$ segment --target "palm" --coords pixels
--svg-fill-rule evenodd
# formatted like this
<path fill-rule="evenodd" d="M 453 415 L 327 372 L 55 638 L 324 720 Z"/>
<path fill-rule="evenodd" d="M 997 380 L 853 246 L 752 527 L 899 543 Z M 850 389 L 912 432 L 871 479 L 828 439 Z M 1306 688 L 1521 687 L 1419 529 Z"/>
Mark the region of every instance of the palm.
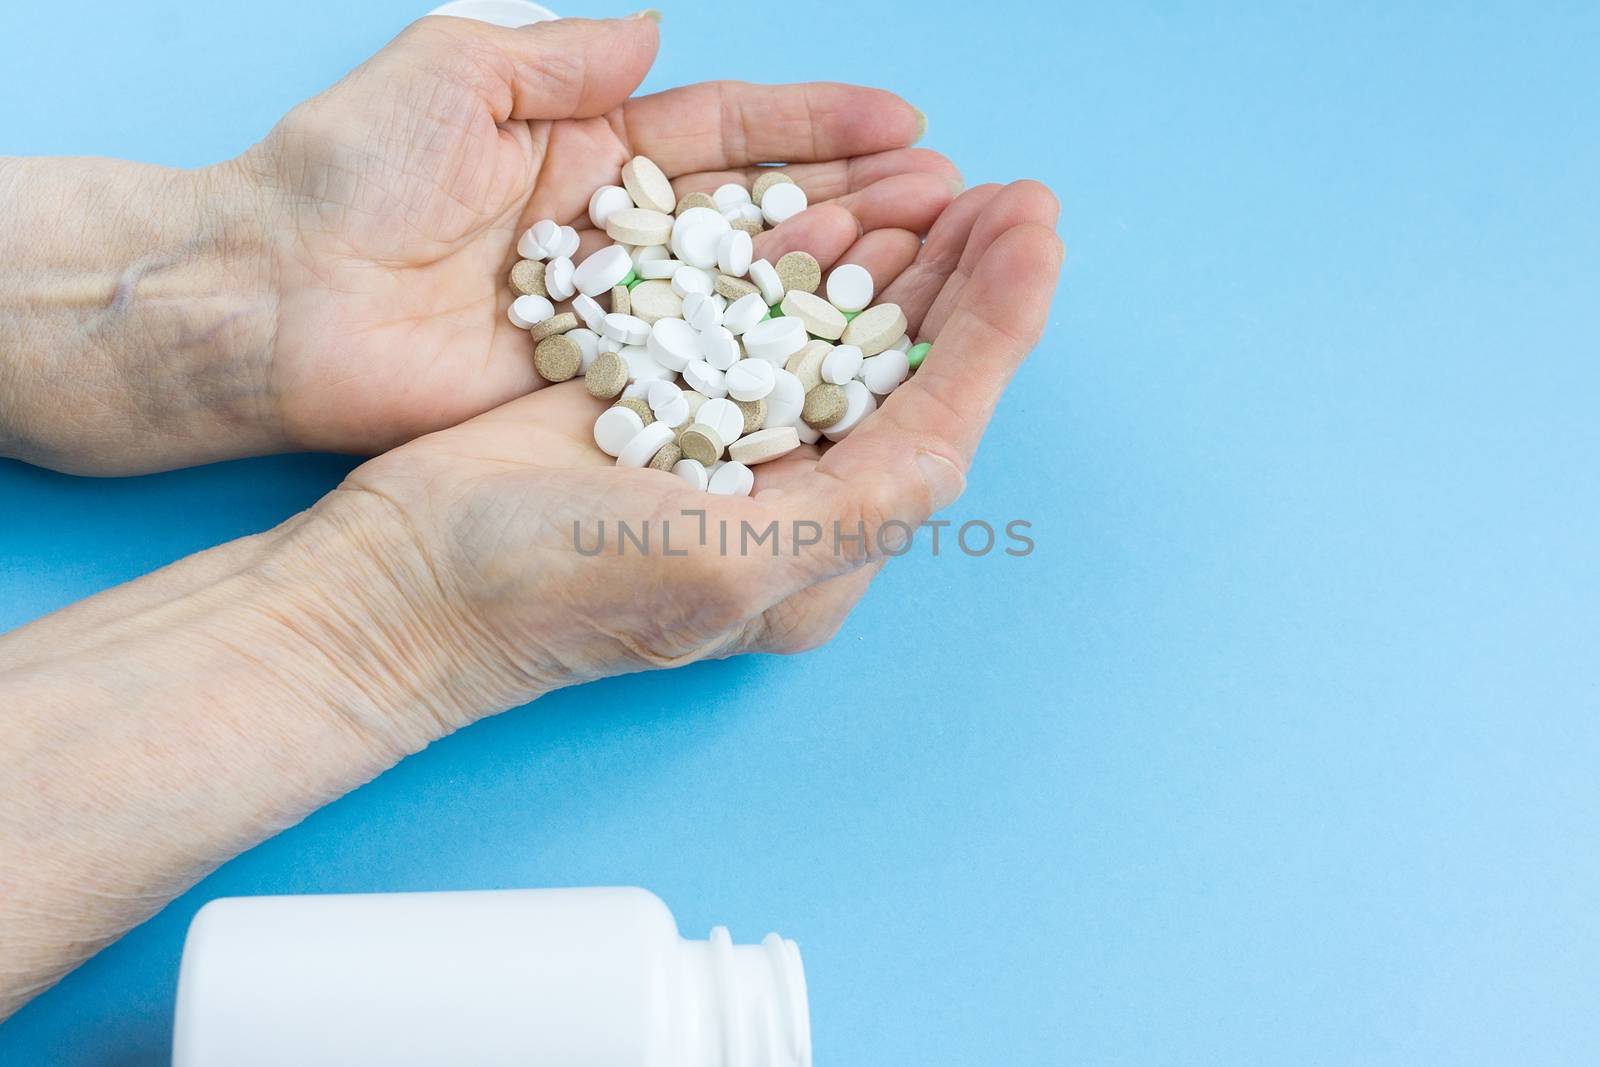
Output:
<path fill-rule="evenodd" d="M 906 149 L 916 126 L 908 107 L 887 93 L 841 86 L 763 87 L 708 83 L 630 100 L 587 118 L 519 119 L 470 77 L 441 78 L 429 67 L 395 60 L 386 51 L 348 80 L 291 114 L 260 149 L 262 165 L 289 189 L 274 378 L 290 435 L 307 446 L 370 452 L 458 422 L 539 387 L 526 335 L 506 321 L 507 275 L 519 233 L 543 216 L 579 225 L 585 255 L 607 240 L 587 226 L 586 204 L 593 189 L 616 181 L 621 166 L 633 153 L 649 154 L 666 169 L 678 193 L 715 188 L 739 169 L 770 159 L 808 159 L 792 170 L 812 196 L 813 209 L 757 240 L 762 255 L 803 247 L 827 261 L 883 230 L 904 259 L 949 200 L 956 172 L 936 153 Z M 457 20 L 424 20 L 441 47 L 459 49 L 461 36 L 484 32 Z"/>
<path fill-rule="evenodd" d="M 692 548 L 699 524 L 686 513 L 706 512 L 708 523 L 789 529 L 793 520 L 868 522 L 914 515 L 921 505 L 906 461 L 920 449 L 950 456 L 964 467 L 1001 389 L 1042 323 L 1059 260 L 1054 199 L 1037 184 L 972 189 L 946 211 L 915 258 L 906 261 L 887 243 L 855 259 L 872 271 L 883 297 L 905 308 L 914 333 L 937 343 L 924 368 L 844 442 L 823 454 L 810 446 L 758 469 L 754 499 L 707 496 L 660 472 L 619 468 L 593 443 L 592 425 L 602 406 L 576 381 L 548 388 L 366 464 L 351 476 L 350 487 L 372 491 L 399 507 L 427 544 L 448 529 L 454 566 L 470 571 L 469 586 L 492 585 L 498 605 L 487 621 L 506 647 L 535 650 L 515 666 L 536 690 L 538 680 L 582 678 L 756 649 L 796 650 L 813 646 L 833 633 L 881 564 L 819 550 L 802 555 L 692 553 L 686 558 L 630 553 L 617 554 L 615 523 L 649 524 L 658 539 L 664 520 L 674 524 L 673 545 Z M 602 521 L 612 540 L 601 560 L 575 550 L 574 524 L 591 546 Z"/>

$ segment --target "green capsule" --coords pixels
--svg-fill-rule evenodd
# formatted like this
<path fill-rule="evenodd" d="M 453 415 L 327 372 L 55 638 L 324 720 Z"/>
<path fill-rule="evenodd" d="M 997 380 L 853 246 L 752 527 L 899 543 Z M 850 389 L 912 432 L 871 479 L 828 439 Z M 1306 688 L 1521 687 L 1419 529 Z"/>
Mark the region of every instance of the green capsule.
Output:
<path fill-rule="evenodd" d="M 931 343 L 925 342 L 915 345 L 908 350 L 907 357 L 910 368 L 915 371 L 922 363 L 931 347 Z"/>

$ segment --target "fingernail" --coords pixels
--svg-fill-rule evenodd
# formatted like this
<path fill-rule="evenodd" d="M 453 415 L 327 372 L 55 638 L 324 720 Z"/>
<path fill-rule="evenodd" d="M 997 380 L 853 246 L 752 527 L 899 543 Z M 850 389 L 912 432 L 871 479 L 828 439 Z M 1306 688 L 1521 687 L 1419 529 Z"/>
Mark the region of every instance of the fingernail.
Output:
<path fill-rule="evenodd" d="M 928 124 L 925 113 L 920 109 L 912 105 L 912 109 L 916 115 L 917 123 L 915 135 L 911 144 L 919 143 L 927 132 Z"/>
<path fill-rule="evenodd" d="M 635 19 L 648 19 L 660 24 L 662 20 L 662 15 L 660 11 L 656 9 L 644 9 L 628 17 Z"/>
<path fill-rule="evenodd" d="M 919 470 L 928 488 L 933 511 L 937 512 L 955 501 L 964 489 L 964 476 L 958 467 L 943 457 L 929 452 L 919 452 L 916 459 Z"/>

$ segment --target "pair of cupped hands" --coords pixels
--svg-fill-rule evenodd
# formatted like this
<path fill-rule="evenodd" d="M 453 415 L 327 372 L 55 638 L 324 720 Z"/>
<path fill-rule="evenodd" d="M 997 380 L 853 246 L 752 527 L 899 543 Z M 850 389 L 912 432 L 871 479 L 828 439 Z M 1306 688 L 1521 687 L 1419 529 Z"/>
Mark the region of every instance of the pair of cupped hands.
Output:
<path fill-rule="evenodd" d="M 654 16 L 601 21 L 564 20 L 513 30 L 452 18 L 424 18 L 337 85 L 293 110 L 262 142 L 229 165 L 270 235 L 269 275 L 277 314 L 262 384 L 284 446 L 375 454 L 320 503 L 272 536 L 315 557 L 333 537 L 364 552 L 364 572 L 396 584 L 392 648 L 427 639 L 472 662 L 477 683 L 442 715 L 459 722 L 561 685 L 619 672 L 752 651 L 799 651 L 828 639 L 884 561 L 880 530 L 912 528 L 957 498 L 981 434 L 1006 383 L 1042 331 L 1062 258 L 1055 198 L 1036 182 L 966 189 L 948 159 L 914 145 L 927 125 L 917 109 L 885 90 L 824 83 L 784 86 L 710 82 L 632 98 L 660 44 Z M 752 498 L 712 497 L 661 471 L 618 468 L 593 442 L 592 425 L 602 408 L 579 380 L 548 386 L 533 371 L 529 336 L 506 320 L 517 237 L 537 219 L 580 220 L 583 256 L 609 241 L 586 223 L 587 198 L 636 153 L 650 157 L 671 177 L 676 195 L 754 179 L 758 164 L 780 162 L 809 195 L 810 209 L 756 238 L 758 258 L 803 248 L 824 267 L 857 262 L 873 275 L 878 297 L 904 308 L 913 340 L 935 342 L 923 367 L 847 439 L 822 452 L 811 446 L 757 469 Z M 616 522 L 672 526 L 673 554 L 614 551 Z M 779 549 L 721 550 L 715 530 L 766 529 L 778 523 Z M 812 546 L 793 543 L 797 522 L 831 531 Z M 579 553 L 575 533 L 591 548 L 603 521 L 609 542 L 598 557 Z"/>

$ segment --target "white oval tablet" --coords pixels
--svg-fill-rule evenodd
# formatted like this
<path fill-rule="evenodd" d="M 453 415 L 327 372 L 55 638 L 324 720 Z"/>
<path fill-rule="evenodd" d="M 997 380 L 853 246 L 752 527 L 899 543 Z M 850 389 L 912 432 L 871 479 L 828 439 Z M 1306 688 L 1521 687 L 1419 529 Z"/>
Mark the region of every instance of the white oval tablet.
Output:
<path fill-rule="evenodd" d="M 611 245 L 596 251 L 586 258 L 574 273 L 573 280 L 577 290 L 590 297 L 594 297 L 618 285 L 632 268 L 631 258 L 627 250 L 618 245 Z"/>
<path fill-rule="evenodd" d="M 658 362 L 646 346 L 626 345 L 617 353 L 628 366 L 630 382 L 648 383 L 656 380 L 672 378 L 673 372 Z"/>
<path fill-rule="evenodd" d="M 845 264 L 837 267 L 829 274 L 826 285 L 827 300 L 842 312 L 857 312 L 867 307 L 871 302 L 875 288 L 872 276 L 864 267 L 856 264 Z"/>
<path fill-rule="evenodd" d="M 768 188 L 761 201 L 761 209 L 764 219 L 771 225 L 778 225 L 807 208 L 808 204 L 806 195 L 800 186 L 791 182 L 775 184 Z"/>
<path fill-rule="evenodd" d="M 696 329 L 705 332 L 722 325 L 722 312 L 714 296 L 697 292 L 691 292 L 683 299 L 682 310 L 683 317 Z"/>
<path fill-rule="evenodd" d="M 748 358 L 735 363 L 726 373 L 726 387 L 730 396 L 739 401 L 755 401 L 765 398 L 774 388 L 775 379 L 774 365 L 762 359 Z"/>
<path fill-rule="evenodd" d="M 859 347 L 851 345 L 838 345 L 833 348 L 822 361 L 821 377 L 824 382 L 842 386 L 856 377 L 864 358 Z"/>
<path fill-rule="evenodd" d="M 547 253 L 537 240 L 531 228 L 524 232 L 518 240 L 516 248 L 519 256 L 524 259 L 539 261 L 547 259 Z"/>
<path fill-rule="evenodd" d="M 673 441 L 676 435 L 673 427 L 661 421 L 657 421 L 643 427 L 642 431 L 633 436 L 617 455 L 617 466 L 638 468 L 646 466 L 658 451 L 665 445 Z"/>
<path fill-rule="evenodd" d="M 599 416 L 594 425 L 594 437 L 597 445 L 609 456 L 617 457 L 631 440 L 646 427 L 638 414 L 626 407 L 610 407 Z"/>
<path fill-rule="evenodd" d="M 546 218 L 536 222 L 530 231 L 535 242 L 545 250 L 547 256 L 556 256 L 562 254 L 558 251 L 560 234 L 560 226 L 552 219 Z"/>
<path fill-rule="evenodd" d="M 732 460 L 751 466 L 777 459 L 795 450 L 800 444 L 797 430 L 792 426 L 783 426 L 767 429 L 759 429 L 738 440 L 729 446 L 729 455 Z"/>

